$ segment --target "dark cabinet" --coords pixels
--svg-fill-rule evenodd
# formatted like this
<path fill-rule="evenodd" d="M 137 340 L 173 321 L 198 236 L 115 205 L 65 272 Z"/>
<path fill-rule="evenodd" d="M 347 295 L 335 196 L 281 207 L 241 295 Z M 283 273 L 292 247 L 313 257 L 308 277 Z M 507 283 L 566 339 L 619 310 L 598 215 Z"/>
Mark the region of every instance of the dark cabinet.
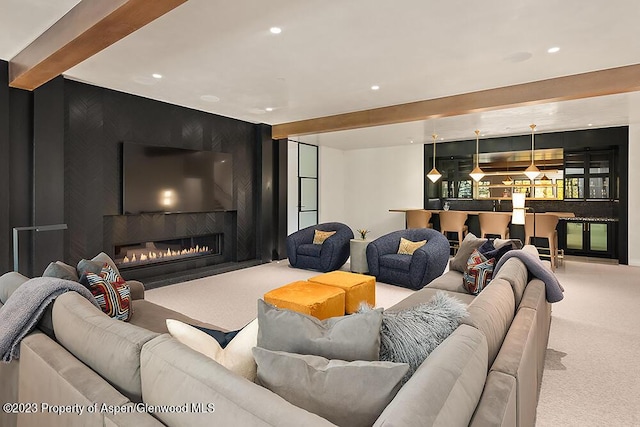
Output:
<path fill-rule="evenodd" d="M 584 220 L 574 220 L 570 221 L 561 221 L 560 240 L 559 245 L 567 255 L 576 255 L 609 258 L 617 258 L 617 246 L 615 241 L 616 233 L 616 222 L 612 221 Z"/>
<path fill-rule="evenodd" d="M 613 150 L 606 150 L 602 151 L 565 152 L 564 177 L 565 188 L 564 195 L 564 200 L 576 200 L 599 199 L 613 200 L 615 198 L 613 189 L 614 175 L 614 155 Z"/>

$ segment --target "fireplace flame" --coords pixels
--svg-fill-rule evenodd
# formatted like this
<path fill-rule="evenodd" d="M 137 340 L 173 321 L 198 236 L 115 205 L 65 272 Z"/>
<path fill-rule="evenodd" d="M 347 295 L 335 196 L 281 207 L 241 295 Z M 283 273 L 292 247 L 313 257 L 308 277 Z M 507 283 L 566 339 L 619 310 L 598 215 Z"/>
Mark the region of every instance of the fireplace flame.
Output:
<path fill-rule="evenodd" d="M 197 246 L 188 249 L 176 250 L 172 250 L 169 248 L 165 251 L 155 251 L 151 250 L 146 253 L 140 253 L 138 258 L 134 252 L 130 258 L 126 255 L 122 260 L 122 264 L 141 262 L 158 259 L 168 259 L 186 256 L 187 255 L 207 253 L 209 252 L 209 247 L 196 245 Z"/>

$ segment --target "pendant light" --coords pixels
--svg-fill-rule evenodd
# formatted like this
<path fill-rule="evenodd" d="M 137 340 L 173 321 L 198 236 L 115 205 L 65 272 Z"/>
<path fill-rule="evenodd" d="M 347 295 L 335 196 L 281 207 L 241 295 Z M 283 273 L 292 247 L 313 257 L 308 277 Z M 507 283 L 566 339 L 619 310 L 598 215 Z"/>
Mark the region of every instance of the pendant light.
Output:
<path fill-rule="evenodd" d="M 440 173 L 436 168 L 435 164 L 436 158 L 436 142 L 437 134 L 433 133 L 435 134 L 432 134 L 433 142 L 433 167 L 431 171 L 427 174 L 427 176 L 431 181 L 433 183 L 437 182 L 440 179 L 442 175 Z"/>
<path fill-rule="evenodd" d="M 484 177 L 485 174 L 479 166 L 479 135 L 480 131 L 479 130 L 475 130 L 476 138 L 476 163 L 475 167 L 469 175 L 477 182 Z"/>
<path fill-rule="evenodd" d="M 540 170 L 535 166 L 534 161 L 534 132 L 536 125 L 534 124 L 530 124 L 531 132 L 531 163 L 529 167 L 525 169 L 524 174 L 532 181 L 540 174 Z"/>

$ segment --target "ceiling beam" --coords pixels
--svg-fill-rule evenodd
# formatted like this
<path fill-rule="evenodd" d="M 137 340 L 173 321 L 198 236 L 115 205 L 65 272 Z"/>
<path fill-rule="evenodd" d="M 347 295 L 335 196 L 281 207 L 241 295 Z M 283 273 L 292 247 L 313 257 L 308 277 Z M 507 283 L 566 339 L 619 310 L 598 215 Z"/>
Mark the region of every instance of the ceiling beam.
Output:
<path fill-rule="evenodd" d="M 273 125 L 272 130 L 272 139 L 280 139 L 289 137 L 322 133 L 423 120 L 508 108 L 631 92 L 640 90 L 640 64 L 627 66 L 573 75 L 445 97 L 323 117 Z"/>
<path fill-rule="evenodd" d="M 11 87 L 33 90 L 156 19 L 187 1 L 188 0 L 82 0 L 71 10 L 12 59 L 9 64 L 9 78 Z"/>

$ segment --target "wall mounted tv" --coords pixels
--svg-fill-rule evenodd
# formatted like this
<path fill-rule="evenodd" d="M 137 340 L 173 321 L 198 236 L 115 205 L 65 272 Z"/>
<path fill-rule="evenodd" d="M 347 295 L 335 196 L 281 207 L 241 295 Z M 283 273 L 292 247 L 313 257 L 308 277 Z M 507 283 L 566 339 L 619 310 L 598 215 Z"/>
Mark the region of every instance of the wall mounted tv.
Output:
<path fill-rule="evenodd" d="M 132 143 L 122 143 L 122 152 L 123 214 L 151 213 L 204 212 L 234 209 L 233 186 L 233 159 L 231 154 L 206 151 L 198 151 L 174 148 L 141 145 Z"/>

